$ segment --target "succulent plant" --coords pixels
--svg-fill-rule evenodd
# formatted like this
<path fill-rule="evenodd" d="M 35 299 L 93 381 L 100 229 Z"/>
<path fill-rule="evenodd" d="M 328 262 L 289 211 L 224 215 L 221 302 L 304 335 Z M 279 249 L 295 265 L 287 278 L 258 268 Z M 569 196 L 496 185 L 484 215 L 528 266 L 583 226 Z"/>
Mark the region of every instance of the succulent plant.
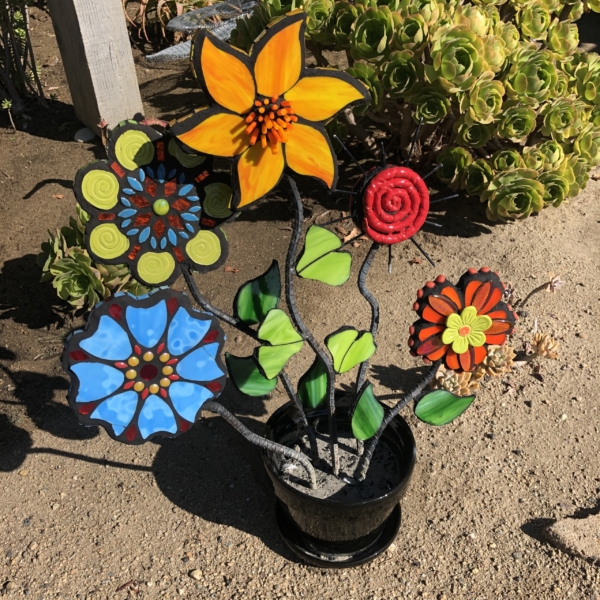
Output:
<path fill-rule="evenodd" d="M 530 107 L 522 104 L 517 101 L 507 101 L 502 108 L 502 111 L 498 118 L 497 127 L 497 133 L 499 137 L 507 139 L 515 143 L 524 144 L 529 136 L 536 128 L 536 111 Z"/>
<path fill-rule="evenodd" d="M 402 17 L 406 17 L 418 14 L 423 18 L 426 24 L 430 27 L 438 23 L 439 20 L 442 13 L 442 5 L 437 2 L 437 0 L 402 0 L 400 6 L 400 12 Z"/>
<path fill-rule="evenodd" d="M 306 25 L 307 36 L 315 42 L 331 46 L 334 42 L 333 34 L 328 30 L 329 21 L 333 13 L 334 4 L 334 0 L 304 0 L 304 10 L 307 14 Z"/>
<path fill-rule="evenodd" d="M 524 167 L 524 162 L 522 157 L 518 150 L 505 148 L 506 149 L 499 150 L 494 153 L 491 158 L 491 165 L 493 169 L 500 172 Z"/>
<path fill-rule="evenodd" d="M 558 78 L 554 56 L 549 50 L 540 50 L 533 44 L 524 46 L 515 52 L 511 57 L 512 64 L 505 83 L 507 94 L 509 98 L 535 107 L 554 96 Z"/>
<path fill-rule="evenodd" d="M 494 35 L 500 37 L 503 41 L 506 47 L 507 54 L 512 53 L 520 47 L 521 36 L 518 28 L 513 23 L 501 21 L 494 26 Z"/>
<path fill-rule="evenodd" d="M 422 79 L 422 65 L 420 61 L 416 59 L 412 51 L 407 50 L 403 51 L 396 51 L 391 53 L 388 60 L 380 68 L 380 76 L 384 87 L 391 97 L 395 99 L 403 97 L 409 94 L 414 88 L 417 82 Z"/>
<path fill-rule="evenodd" d="M 412 95 L 408 98 L 408 102 L 415 105 L 415 111 L 413 117 L 417 123 L 422 119 L 424 124 L 436 124 L 446 117 L 450 111 L 451 103 L 445 91 L 439 86 L 425 86 L 420 88 Z"/>
<path fill-rule="evenodd" d="M 557 18 L 555 18 L 549 28 L 548 33 L 548 45 L 553 51 L 562 56 L 568 56 L 573 54 L 579 45 L 579 32 L 576 24 L 568 21 L 561 21 Z"/>
<path fill-rule="evenodd" d="M 493 23 L 488 14 L 481 8 L 475 5 L 466 4 L 458 6 L 453 16 L 453 22 L 457 25 L 462 25 L 468 27 L 472 32 L 480 37 L 487 36 L 493 25 Z"/>
<path fill-rule="evenodd" d="M 574 96 L 565 98 L 559 98 L 543 106 L 539 114 L 543 117 L 543 122 L 541 128 L 541 133 L 546 136 L 550 136 L 554 139 L 560 142 L 567 142 L 578 134 L 581 130 L 584 124 L 580 114 L 580 110 L 576 103 L 576 98 Z"/>
<path fill-rule="evenodd" d="M 483 38 L 484 44 L 484 56 L 487 68 L 488 69 L 495 74 L 500 73 L 505 68 L 507 56 L 507 51 L 506 44 L 501 36 L 490 35 Z"/>
<path fill-rule="evenodd" d="M 545 161 L 545 157 L 538 147 L 533 146 L 523 148 L 523 159 L 525 166 L 529 169 L 533 169 L 539 172 L 543 170 Z"/>
<path fill-rule="evenodd" d="M 368 87 L 371 97 L 371 101 L 369 106 L 355 108 L 354 110 L 359 114 L 365 113 L 369 107 L 376 112 L 380 110 L 384 93 L 383 86 L 378 76 L 377 70 L 365 62 L 355 62 L 353 66 L 346 70 L 349 74 L 363 82 Z"/>
<path fill-rule="evenodd" d="M 516 21 L 524 37 L 537 41 L 546 39 L 548 30 L 551 23 L 551 15 L 544 3 L 539 0 L 530 0 L 519 9 L 516 13 Z"/>
<path fill-rule="evenodd" d="M 462 96 L 460 103 L 460 108 L 468 123 L 472 124 L 476 123 L 487 124 L 493 123 L 495 118 L 502 110 L 502 100 L 505 93 L 505 89 L 502 82 L 494 79 L 494 74 L 490 71 L 485 71 L 478 79 L 469 93 Z"/>
<path fill-rule="evenodd" d="M 289 2 L 282 3 L 281 0 L 260 0 L 257 7 L 264 23 L 268 23 L 273 19 L 284 15 L 290 12 L 303 7 L 303 0 L 292 0 Z"/>
<path fill-rule="evenodd" d="M 569 184 L 569 197 L 574 197 L 578 195 L 580 191 L 586 187 L 589 177 L 587 162 L 576 153 L 572 153 L 565 156 L 558 170 L 565 178 Z"/>
<path fill-rule="evenodd" d="M 494 172 L 487 160 L 481 158 L 475 160 L 464 169 L 461 180 L 461 187 L 471 196 L 480 196 L 487 188 L 494 176 Z"/>
<path fill-rule="evenodd" d="M 494 130 L 493 124 L 484 124 L 477 122 L 473 122 L 464 115 L 463 115 L 455 122 L 454 129 L 456 133 L 456 141 L 460 144 L 469 148 L 482 148 L 492 137 Z"/>
<path fill-rule="evenodd" d="M 538 146 L 539 151 L 544 157 L 544 165 L 543 167 L 545 171 L 550 171 L 557 170 L 563 162 L 565 155 L 562 146 L 557 142 L 553 140 L 548 140 Z"/>
<path fill-rule="evenodd" d="M 539 332 L 534 335 L 532 346 L 534 353 L 539 356 L 551 359 L 558 359 L 558 354 L 559 342 L 554 339 L 550 334 L 543 334 Z"/>
<path fill-rule="evenodd" d="M 355 60 L 364 60 L 379 61 L 389 55 L 396 26 L 400 19 L 398 13 L 392 13 L 387 6 L 381 6 L 377 8 L 370 8 L 360 15 L 356 21 L 351 36 L 351 44 L 350 53 Z"/>
<path fill-rule="evenodd" d="M 512 370 L 513 360 L 516 355 L 512 347 L 505 344 L 503 345 L 492 345 L 487 347 L 487 355 L 482 364 L 482 368 L 486 374 L 492 377 L 501 377 Z"/>
<path fill-rule="evenodd" d="M 570 186 L 565 176 L 558 171 L 543 172 L 539 177 L 539 180 L 544 186 L 545 191 L 544 196 L 544 205 L 549 206 L 558 207 L 568 196 Z"/>
<path fill-rule="evenodd" d="M 346 50 L 350 48 L 351 44 L 351 36 L 354 24 L 358 17 L 359 11 L 355 5 L 349 2 L 344 1 L 340 1 L 335 3 L 330 23 L 332 34 L 336 42 L 339 49 Z"/>
<path fill-rule="evenodd" d="M 259 12 L 256 12 L 249 16 L 237 19 L 236 24 L 236 28 L 232 30 L 230 37 L 230 41 L 232 45 L 241 49 L 247 52 L 250 48 L 260 33 L 264 30 L 265 24 L 263 18 Z"/>
<path fill-rule="evenodd" d="M 427 44 L 429 40 L 429 28 L 423 17 L 419 14 L 415 14 L 404 18 L 397 24 L 394 36 L 394 47 L 400 50 L 409 50 L 415 53 L 415 55 L 420 55 Z"/>
<path fill-rule="evenodd" d="M 600 56 L 595 53 L 589 53 L 586 58 L 585 62 L 581 62 L 575 69 L 575 73 L 578 96 L 582 99 L 591 104 L 600 104 L 600 93 L 598 93 L 600 86 Z"/>
<path fill-rule="evenodd" d="M 430 387 L 434 389 L 442 389 L 452 393 L 458 396 L 470 396 L 479 389 L 480 381 L 483 376 L 481 372 L 477 370 L 472 372 L 462 372 L 458 373 L 448 368 L 442 364 L 430 384 Z"/>
<path fill-rule="evenodd" d="M 490 220 L 510 220 L 527 218 L 531 213 L 541 211 L 544 207 L 544 185 L 538 181 L 538 172 L 531 169 L 518 168 L 505 171 L 497 174 L 481 197 L 481 201 L 487 203 L 487 215 Z"/>
<path fill-rule="evenodd" d="M 587 124 L 581 131 L 573 143 L 573 148 L 574 152 L 587 162 L 588 166 L 593 167 L 600 165 L 600 127 L 593 124 Z"/>
<path fill-rule="evenodd" d="M 437 172 L 438 179 L 449 186 L 452 189 L 458 189 L 465 169 L 469 165 L 473 162 L 472 155 L 465 149 L 459 146 L 454 146 L 443 149 L 437 156 L 437 161 L 438 165 L 442 165 Z"/>

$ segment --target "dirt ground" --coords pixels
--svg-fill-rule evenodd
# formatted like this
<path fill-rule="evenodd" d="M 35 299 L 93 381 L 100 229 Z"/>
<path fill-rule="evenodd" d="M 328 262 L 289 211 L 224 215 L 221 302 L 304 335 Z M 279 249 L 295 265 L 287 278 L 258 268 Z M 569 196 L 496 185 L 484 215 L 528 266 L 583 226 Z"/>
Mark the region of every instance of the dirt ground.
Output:
<path fill-rule="evenodd" d="M 42 284 L 35 257 L 49 229 L 61 227 L 75 211 L 72 183 L 77 168 L 103 155 L 102 146 L 71 141 L 80 124 L 76 122 L 49 17 L 34 9 L 33 38 L 46 92 L 54 95 L 48 110 L 33 107 L 14 134 L 3 114 L 0 123 L 0 381 L 0 594 L 9 598 L 165 598 L 370 600 L 409 599 L 600 599 L 600 578 L 597 567 L 552 548 L 542 537 L 543 526 L 567 515 L 583 516 L 600 511 L 600 459 L 598 451 L 598 346 L 594 341 L 600 330 L 600 183 L 594 182 L 569 204 L 513 225 L 491 225 L 477 201 L 460 199 L 438 204 L 431 217 L 444 227 L 427 226 L 416 236 L 439 265 L 434 270 L 408 242 L 396 248 L 392 275 L 387 274 L 387 256 L 378 255 L 367 282 L 381 303 L 382 327 L 370 374 L 378 394 L 391 400 L 413 385 L 425 369 L 407 350 L 406 343 L 416 289 L 441 272 L 454 281 L 469 267 L 491 266 L 513 283 L 520 298 L 545 281 L 550 270 L 567 282 L 557 294 L 540 293 L 530 301 L 512 344 L 520 350 L 536 328 L 561 340 L 560 359 L 541 363 L 540 374 L 525 366 L 503 381 L 487 384 L 470 410 L 446 428 L 429 428 L 404 411 L 417 439 L 418 461 L 408 493 L 402 502 L 403 522 L 395 544 L 373 563 L 351 570 L 331 571 L 302 565 L 280 540 L 274 522 L 274 497 L 258 453 L 218 418 L 209 418 L 178 439 L 132 447 L 113 443 L 104 431 L 81 427 L 65 402 L 67 380 L 59 365 L 60 338 L 81 320 L 70 318 L 49 284 Z M 282 263 L 290 233 L 291 212 L 286 200 L 272 196 L 228 226 L 231 272 L 218 271 L 197 280 L 214 304 L 228 310 L 238 285 L 266 270 L 274 256 Z M 299 307 L 320 339 L 343 324 L 367 327 L 370 311 L 352 281 L 324 297 L 322 284 L 303 281 L 298 288 Z M 200 97 L 185 65 L 150 67 L 137 53 L 136 60 L 147 116 L 174 117 L 193 109 Z M 220 399 L 257 433 L 267 416 L 286 399 L 280 386 L 269 401 L 244 398 L 228 386 Z M 333 218 L 346 206 L 305 185 L 307 218 Z M 249 354 L 252 345 L 228 330 L 228 348 L 237 355 Z M 313 358 L 305 350 L 290 363 L 289 374 L 296 380 Z M 369 246 L 362 242 L 353 248 L 353 279 Z M 342 164 L 342 183 L 349 188 L 352 164 Z"/>

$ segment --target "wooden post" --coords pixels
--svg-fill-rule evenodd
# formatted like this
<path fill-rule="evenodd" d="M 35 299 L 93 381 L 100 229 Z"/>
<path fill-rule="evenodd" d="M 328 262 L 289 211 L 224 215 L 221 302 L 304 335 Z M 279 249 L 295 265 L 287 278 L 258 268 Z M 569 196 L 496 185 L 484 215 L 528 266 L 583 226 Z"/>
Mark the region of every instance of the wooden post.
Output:
<path fill-rule="evenodd" d="M 124 15 L 121 0 L 48 0 L 49 7 L 77 118 L 96 133 L 100 132 L 98 125 L 103 118 L 112 130 L 121 120 L 142 116 L 143 108 Z"/>

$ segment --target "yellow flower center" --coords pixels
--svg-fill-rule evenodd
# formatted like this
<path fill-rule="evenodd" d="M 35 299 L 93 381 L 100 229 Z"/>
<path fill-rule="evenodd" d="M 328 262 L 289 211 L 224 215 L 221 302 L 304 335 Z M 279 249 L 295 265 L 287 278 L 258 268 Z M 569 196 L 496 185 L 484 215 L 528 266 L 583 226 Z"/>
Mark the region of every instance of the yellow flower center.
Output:
<path fill-rule="evenodd" d="M 279 143 L 286 143 L 288 139 L 288 133 L 292 128 L 292 123 L 298 121 L 290 102 L 275 96 L 274 97 L 255 100 L 254 106 L 244 119 L 248 125 L 245 131 L 250 137 L 249 144 L 254 145 L 260 140 L 263 149 L 270 145 L 273 154 L 277 153 Z"/>

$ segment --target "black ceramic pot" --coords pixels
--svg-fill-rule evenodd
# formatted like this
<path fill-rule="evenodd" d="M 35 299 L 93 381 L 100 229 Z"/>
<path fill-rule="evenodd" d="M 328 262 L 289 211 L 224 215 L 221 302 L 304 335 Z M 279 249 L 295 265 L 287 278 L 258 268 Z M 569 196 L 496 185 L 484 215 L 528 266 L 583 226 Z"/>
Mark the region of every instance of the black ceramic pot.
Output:
<path fill-rule="evenodd" d="M 400 524 L 400 501 L 408 485 L 416 459 L 416 449 L 414 437 L 406 421 L 398 416 L 386 427 L 379 443 L 385 445 L 396 459 L 399 470 L 399 480 L 396 486 L 383 495 L 365 500 L 350 502 L 339 500 L 316 498 L 292 486 L 280 475 L 283 458 L 277 453 L 263 452 L 263 460 L 267 471 L 273 483 L 278 502 L 276 509 L 277 524 L 281 535 L 290 548 L 306 561 L 321 566 L 342 568 L 366 563 L 385 551 L 396 537 Z M 275 412 L 266 423 L 266 437 L 271 440 L 288 445 L 290 441 L 303 435 L 301 428 L 294 419 L 294 409 L 291 404 L 286 404 Z M 339 409 L 336 415 L 340 426 L 347 420 L 347 410 Z M 309 415 L 310 419 L 321 417 L 326 420 L 327 411 L 318 409 Z"/>

